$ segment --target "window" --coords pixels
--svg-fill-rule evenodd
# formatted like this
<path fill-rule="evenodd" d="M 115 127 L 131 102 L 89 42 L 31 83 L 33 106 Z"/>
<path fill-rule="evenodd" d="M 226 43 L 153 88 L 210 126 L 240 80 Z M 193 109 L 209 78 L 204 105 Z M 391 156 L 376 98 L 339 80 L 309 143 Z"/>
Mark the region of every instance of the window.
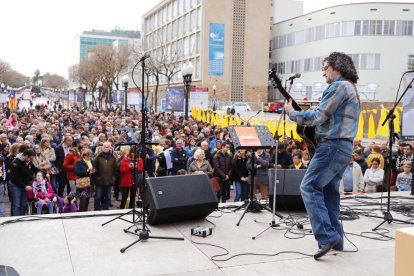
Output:
<path fill-rule="evenodd" d="M 408 70 L 414 70 L 414 53 L 413 55 L 409 55 L 408 60 Z"/>
<path fill-rule="evenodd" d="M 393 20 L 384 20 L 384 26 L 383 35 L 394 35 L 395 31 L 395 21 Z"/>
<path fill-rule="evenodd" d="M 195 30 L 197 27 L 197 10 L 193 10 L 191 13 L 191 19 L 190 28 L 191 30 Z"/>
<path fill-rule="evenodd" d="M 354 35 L 355 29 L 355 21 L 345 21 L 347 22 L 342 22 L 341 26 L 342 30 L 342 36 L 350 36 Z"/>
<path fill-rule="evenodd" d="M 361 33 L 361 22 L 362 21 L 359 20 L 355 21 L 355 24 L 354 35 L 360 35 Z"/>

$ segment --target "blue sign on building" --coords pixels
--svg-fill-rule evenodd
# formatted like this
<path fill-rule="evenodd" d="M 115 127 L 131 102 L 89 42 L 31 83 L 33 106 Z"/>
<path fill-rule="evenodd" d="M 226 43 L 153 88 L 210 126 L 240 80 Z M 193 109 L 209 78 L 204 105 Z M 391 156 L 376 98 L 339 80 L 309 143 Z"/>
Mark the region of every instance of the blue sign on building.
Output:
<path fill-rule="evenodd" d="M 222 76 L 224 69 L 224 24 L 210 23 L 209 44 L 209 65 L 208 72 L 209 76 Z"/>

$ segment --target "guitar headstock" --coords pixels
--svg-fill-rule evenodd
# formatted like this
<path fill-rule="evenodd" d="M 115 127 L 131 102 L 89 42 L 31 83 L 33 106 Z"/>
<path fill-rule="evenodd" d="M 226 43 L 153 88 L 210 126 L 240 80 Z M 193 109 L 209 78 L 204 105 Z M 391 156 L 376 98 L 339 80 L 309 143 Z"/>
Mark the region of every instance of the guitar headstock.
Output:
<path fill-rule="evenodd" d="M 276 68 L 273 68 L 269 70 L 269 81 L 273 83 L 272 84 L 280 87 L 281 85 L 282 87 L 282 83 L 280 78 L 277 73 Z"/>

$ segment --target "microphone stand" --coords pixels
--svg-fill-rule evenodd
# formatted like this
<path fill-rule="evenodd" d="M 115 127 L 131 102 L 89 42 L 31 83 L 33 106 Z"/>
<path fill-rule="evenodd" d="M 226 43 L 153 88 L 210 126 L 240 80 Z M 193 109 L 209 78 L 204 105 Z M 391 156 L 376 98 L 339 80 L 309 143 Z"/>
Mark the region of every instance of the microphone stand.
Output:
<path fill-rule="evenodd" d="M 254 240 L 261 235 L 271 228 L 277 227 L 281 225 L 276 223 L 276 215 L 281 219 L 284 217 L 280 214 L 276 212 L 276 199 L 277 179 L 277 170 L 278 154 L 277 150 L 278 150 L 279 137 L 277 134 L 277 130 L 275 133 L 274 140 L 275 146 L 274 144 L 275 152 L 275 175 L 273 181 L 273 192 L 272 213 L 272 220 L 269 224 L 268 222 L 268 227 L 263 230 L 256 235 L 251 238 Z M 279 129 L 281 121 L 280 119 L 279 121 L 276 129 Z M 267 222 L 256 220 L 255 218 L 255 222 L 265 223 Z M 282 111 L 285 113 L 285 110 Z"/>
<path fill-rule="evenodd" d="M 375 231 L 386 222 L 390 224 L 395 221 L 407 224 L 411 224 L 411 222 L 397 219 L 394 219 L 390 211 L 390 194 L 391 180 L 392 178 L 391 173 L 392 167 L 391 169 L 392 159 L 392 148 L 394 141 L 394 122 L 395 116 L 394 112 L 400 102 L 408 90 L 411 86 L 414 80 L 414 77 L 407 86 L 405 90 L 389 112 L 382 124 L 383 127 L 388 120 L 389 126 L 389 148 L 388 161 L 389 165 L 387 169 L 389 170 L 388 173 L 389 179 L 388 183 L 387 204 L 387 210 L 383 212 L 383 217 L 371 215 L 365 215 L 368 217 L 381 218 L 384 220 L 380 224 L 373 228 L 372 231 Z"/>
<path fill-rule="evenodd" d="M 147 207 L 146 198 L 149 194 L 146 194 L 147 184 L 146 177 L 146 161 L 143 162 L 143 177 L 142 202 L 142 225 L 140 229 L 138 228 L 133 232 L 128 229 L 124 229 L 124 232 L 132 234 L 139 238 L 133 242 L 125 247 L 120 249 L 120 252 L 123 253 L 129 248 L 139 242 L 143 240 L 144 241 L 150 239 L 161 239 L 180 240 L 184 240 L 184 238 L 176 237 L 150 236 L 150 231 L 146 224 L 147 214 L 146 215 Z M 146 133 L 146 120 L 147 122 L 146 114 L 146 110 L 144 90 L 145 68 L 145 58 L 143 58 L 148 56 L 146 54 L 137 64 L 141 62 L 142 69 L 141 98 L 141 109 L 142 117 L 140 145 L 141 145 L 142 154 L 145 158 L 147 152 L 145 139 Z M 135 64 L 134 69 L 136 65 Z"/>

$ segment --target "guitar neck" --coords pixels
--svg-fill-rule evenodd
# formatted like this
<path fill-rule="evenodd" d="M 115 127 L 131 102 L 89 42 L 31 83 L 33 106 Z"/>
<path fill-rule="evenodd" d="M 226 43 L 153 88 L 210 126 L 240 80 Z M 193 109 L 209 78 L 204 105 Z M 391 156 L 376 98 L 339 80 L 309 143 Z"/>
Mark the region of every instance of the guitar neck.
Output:
<path fill-rule="evenodd" d="M 291 96 L 284 88 L 280 83 L 275 85 L 277 86 L 276 87 L 284 97 L 287 101 L 292 100 L 292 107 L 297 111 L 301 111 L 302 109 L 297 103 Z"/>

